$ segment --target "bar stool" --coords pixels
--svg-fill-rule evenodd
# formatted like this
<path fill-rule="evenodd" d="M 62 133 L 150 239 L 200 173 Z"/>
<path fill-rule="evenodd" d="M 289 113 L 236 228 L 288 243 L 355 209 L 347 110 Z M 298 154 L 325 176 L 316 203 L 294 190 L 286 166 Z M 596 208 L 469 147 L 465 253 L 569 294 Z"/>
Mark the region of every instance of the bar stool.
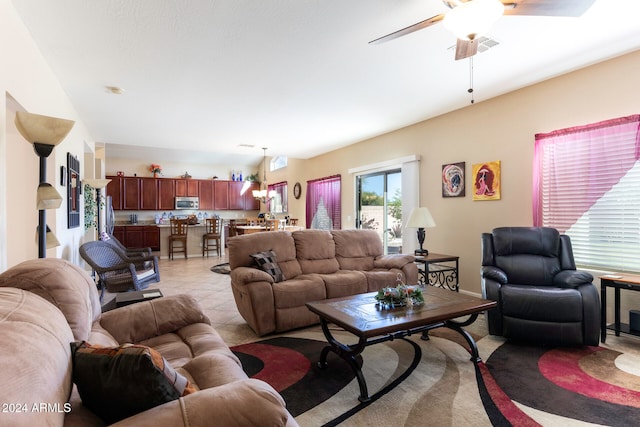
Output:
<path fill-rule="evenodd" d="M 279 226 L 280 220 L 274 219 L 270 219 L 265 221 L 265 231 L 277 231 Z"/>
<path fill-rule="evenodd" d="M 182 252 L 186 260 L 187 256 L 187 241 L 188 225 L 186 219 L 174 219 L 176 218 L 170 220 L 170 228 L 171 232 L 169 236 L 169 257 L 172 261 L 174 258 L 174 254 Z M 180 245 L 175 246 L 176 241 Z"/>
<path fill-rule="evenodd" d="M 229 233 L 229 237 L 233 237 L 237 235 L 237 228 L 236 228 L 238 224 L 237 220 L 233 219 L 230 219 L 229 222 L 229 229 L 228 227 Z"/>
<path fill-rule="evenodd" d="M 218 216 L 213 218 L 207 218 L 205 222 L 205 234 L 203 234 L 202 243 L 203 253 L 203 257 L 206 251 L 207 258 L 209 255 L 209 251 L 215 249 L 218 256 L 221 256 L 221 220 Z"/>

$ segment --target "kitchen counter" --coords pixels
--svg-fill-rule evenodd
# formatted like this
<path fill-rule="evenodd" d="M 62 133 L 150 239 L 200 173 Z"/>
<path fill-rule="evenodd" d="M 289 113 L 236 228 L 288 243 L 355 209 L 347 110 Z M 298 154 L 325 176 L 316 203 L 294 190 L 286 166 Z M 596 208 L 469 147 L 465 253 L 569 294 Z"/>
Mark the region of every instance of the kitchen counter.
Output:
<path fill-rule="evenodd" d="M 187 253 L 188 257 L 202 257 L 202 236 L 205 234 L 206 228 L 204 223 L 200 223 L 195 225 L 189 225 L 187 235 Z M 169 246 L 170 224 L 158 224 L 157 226 L 160 232 L 160 258 L 168 258 L 169 251 L 168 248 Z M 225 238 L 224 233 L 221 233 L 221 253 L 224 255 Z M 184 258 L 183 254 L 174 255 L 174 260 L 177 261 Z"/>

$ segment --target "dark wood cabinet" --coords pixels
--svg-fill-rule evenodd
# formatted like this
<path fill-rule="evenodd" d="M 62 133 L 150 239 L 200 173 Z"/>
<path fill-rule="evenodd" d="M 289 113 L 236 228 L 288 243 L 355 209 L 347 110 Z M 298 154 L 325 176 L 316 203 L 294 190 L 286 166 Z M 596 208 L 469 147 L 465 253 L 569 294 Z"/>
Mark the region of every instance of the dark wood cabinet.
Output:
<path fill-rule="evenodd" d="M 260 210 L 260 204 L 259 200 L 255 199 L 253 196 L 253 190 L 259 190 L 260 185 L 256 182 L 252 182 L 249 188 L 243 196 L 244 198 L 244 210 Z"/>
<path fill-rule="evenodd" d="M 170 210 L 174 209 L 175 205 L 175 179 L 158 179 L 158 192 L 159 196 L 158 207 L 159 210 Z"/>
<path fill-rule="evenodd" d="M 239 181 L 232 181 L 228 183 L 228 205 L 230 210 L 244 210 L 244 198 L 241 192 L 243 182 Z"/>
<path fill-rule="evenodd" d="M 125 242 L 125 227 L 123 226 L 114 226 L 113 235 L 116 239 L 126 246 L 124 242 Z"/>
<path fill-rule="evenodd" d="M 156 226 L 144 226 L 144 247 L 150 247 L 154 251 L 160 251 L 160 229 Z"/>
<path fill-rule="evenodd" d="M 126 248 L 136 248 L 149 247 L 154 251 L 160 251 L 160 229 L 156 226 L 137 226 L 133 225 L 131 226 L 115 226 L 113 234 L 115 238 L 119 240 Z"/>
<path fill-rule="evenodd" d="M 134 177 L 124 177 L 122 180 L 122 190 L 123 200 L 122 209 L 127 210 L 140 210 L 140 178 Z"/>
<path fill-rule="evenodd" d="M 199 197 L 200 210 L 260 210 L 260 202 L 253 198 L 252 191 L 260 188 L 258 183 L 252 182 L 249 188 L 243 195 L 239 194 L 245 182 L 215 180 L 129 177 L 108 176 L 112 181 L 108 184 L 106 194 L 112 198 L 112 205 L 114 210 L 152 210 L 169 211 L 175 209 L 175 196 Z"/>
<path fill-rule="evenodd" d="M 214 210 L 229 210 L 229 181 L 214 181 Z"/>
<path fill-rule="evenodd" d="M 199 202 L 200 210 L 214 210 L 214 180 L 198 180 L 198 184 L 199 188 L 198 190 Z"/>
<path fill-rule="evenodd" d="M 116 176 L 107 176 L 108 179 L 111 179 L 111 183 L 107 184 L 106 191 L 106 196 L 110 196 L 112 200 L 112 206 L 114 210 L 122 210 L 123 208 L 122 186 L 122 182 L 123 178 Z"/>
<path fill-rule="evenodd" d="M 175 182 L 175 195 L 179 197 L 185 196 L 192 197 L 198 197 L 198 180 L 190 179 L 176 179 Z"/>
<path fill-rule="evenodd" d="M 158 205 L 159 200 L 158 193 L 158 183 L 159 179 L 153 178 L 140 178 L 140 208 L 143 210 L 155 210 L 159 209 Z"/>

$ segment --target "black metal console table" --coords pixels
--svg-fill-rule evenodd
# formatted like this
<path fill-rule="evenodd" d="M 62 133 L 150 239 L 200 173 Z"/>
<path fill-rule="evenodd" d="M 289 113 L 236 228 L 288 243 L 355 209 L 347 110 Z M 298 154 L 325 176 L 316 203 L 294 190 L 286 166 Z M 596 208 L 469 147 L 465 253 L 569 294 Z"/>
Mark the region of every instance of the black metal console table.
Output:
<path fill-rule="evenodd" d="M 623 274 L 619 275 L 606 275 L 600 277 L 601 281 L 601 341 L 605 343 L 607 329 L 613 330 L 618 337 L 621 332 L 630 335 L 640 336 L 640 331 L 632 330 L 629 324 L 621 323 L 620 316 L 620 290 L 623 289 L 634 291 L 640 291 L 640 276 L 634 275 Z M 614 323 L 607 326 L 607 298 L 606 293 L 607 287 L 614 288 Z"/>
<path fill-rule="evenodd" d="M 459 292 L 459 257 L 457 256 L 433 253 L 429 253 L 427 256 L 415 256 L 415 263 L 418 264 L 419 277 L 418 279 L 420 284 L 446 288 L 453 291 Z"/>

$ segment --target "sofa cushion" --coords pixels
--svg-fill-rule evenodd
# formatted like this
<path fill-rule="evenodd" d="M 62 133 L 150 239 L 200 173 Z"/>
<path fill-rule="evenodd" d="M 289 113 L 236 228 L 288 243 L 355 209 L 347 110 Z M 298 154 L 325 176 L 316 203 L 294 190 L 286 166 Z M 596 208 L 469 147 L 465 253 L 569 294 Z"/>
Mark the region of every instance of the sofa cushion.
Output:
<path fill-rule="evenodd" d="M 177 372 L 156 350 L 142 345 L 126 344 L 116 347 L 93 347 L 85 343 L 72 343 L 73 354 L 73 379 L 76 384 L 83 403 L 107 423 L 112 423 L 191 393 L 195 391 L 186 378 Z"/>
<path fill-rule="evenodd" d="M 340 270 L 333 274 L 320 275 L 324 282 L 326 288 L 327 298 L 335 298 L 364 293 L 368 291 L 367 279 L 364 273 L 360 271 L 350 271 Z"/>
<path fill-rule="evenodd" d="M 321 300 L 327 298 L 325 286 L 322 279 L 319 275 L 311 274 L 309 275 L 301 275 L 294 279 L 274 284 L 273 285 L 274 304 L 276 308 L 287 308 L 304 306 L 306 302 Z"/>
<path fill-rule="evenodd" d="M 0 340 L 2 347 L 0 354 L 0 372 L 2 372 L 2 387 L 0 387 L 0 403 L 20 405 L 19 409 L 25 411 L 0 413 L 0 425 L 25 427 L 38 426 L 63 426 L 65 415 L 70 409 L 67 403 L 72 389 L 71 368 L 71 351 L 69 344 L 73 339 L 73 334 L 62 313 L 54 306 L 42 298 L 30 292 L 13 288 L 0 288 Z M 57 410 L 50 411 L 38 411 L 42 402 Z"/>
<path fill-rule="evenodd" d="M 296 257 L 296 250 L 294 241 L 290 232 L 286 231 L 277 231 L 275 232 L 266 232 L 235 236 L 228 239 L 227 243 L 229 250 L 229 263 L 232 270 L 238 267 L 250 267 L 255 264 L 250 255 L 261 251 L 273 250 L 277 254 L 278 264 L 285 278 L 290 279 L 295 277 L 302 273 L 300 266 Z"/>
<path fill-rule="evenodd" d="M 270 274 L 273 278 L 275 282 L 280 282 L 286 279 L 285 278 L 278 264 L 277 259 L 277 254 L 272 250 L 267 250 L 269 251 L 264 251 L 253 254 L 251 256 L 258 267 L 262 270 Z"/>
<path fill-rule="evenodd" d="M 332 236 L 329 231 L 321 230 L 300 230 L 292 234 L 295 242 L 296 254 L 298 260 L 303 274 L 317 273 L 320 274 L 330 274 L 336 272 L 340 267 L 336 259 L 335 244 Z"/>
<path fill-rule="evenodd" d="M 335 242 L 336 258 L 342 270 L 356 270 L 367 271 L 374 268 L 374 259 L 383 255 L 383 251 L 382 242 L 378 234 L 375 230 L 362 230 L 353 229 L 349 230 L 335 230 L 331 232 Z"/>

